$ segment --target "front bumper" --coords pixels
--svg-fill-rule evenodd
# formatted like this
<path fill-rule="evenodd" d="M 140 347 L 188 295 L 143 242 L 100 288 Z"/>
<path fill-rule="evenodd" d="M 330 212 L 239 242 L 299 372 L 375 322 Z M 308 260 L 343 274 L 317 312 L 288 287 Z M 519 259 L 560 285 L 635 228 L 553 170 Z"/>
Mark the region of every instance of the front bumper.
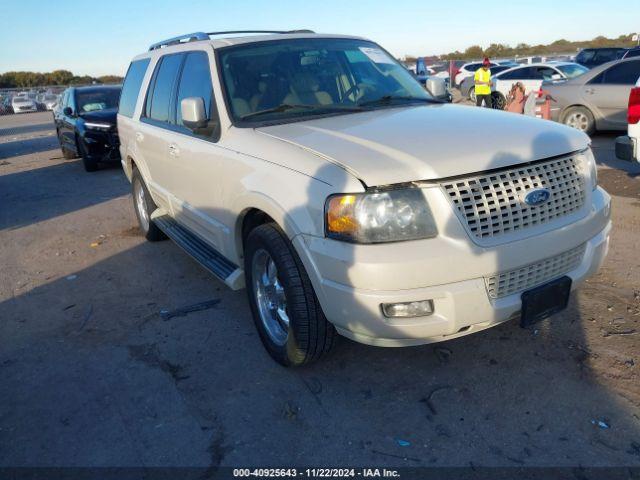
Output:
<path fill-rule="evenodd" d="M 510 270 L 557 254 L 585 243 L 585 252 L 578 266 L 564 273 L 572 278 L 574 288 L 599 268 L 607 254 L 610 229 L 610 197 L 601 188 L 594 192 L 592 208 L 587 217 L 566 227 L 535 237 L 488 249 L 480 249 L 456 243 L 444 247 L 433 244 L 434 253 L 428 251 L 429 243 L 411 242 L 380 246 L 355 246 L 316 237 L 296 236 L 294 242 L 313 284 L 327 319 L 334 324 L 339 333 L 358 342 L 380 346 L 407 346 L 443 341 L 482 330 L 519 316 L 521 308 L 521 291 L 494 300 L 489 297 L 484 278 L 494 273 Z M 382 313 L 380 304 L 417 301 L 433 299 L 434 313 L 430 316 L 411 318 L 387 318 Z M 366 249 L 364 255 L 357 251 Z"/>
<path fill-rule="evenodd" d="M 113 131 L 93 131 L 86 130 L 82 136 L 82 142 L 83 140 L 89 159 L 101 162 L 116 162 L 120 161 L 119 140 L 117 133 Z"/>

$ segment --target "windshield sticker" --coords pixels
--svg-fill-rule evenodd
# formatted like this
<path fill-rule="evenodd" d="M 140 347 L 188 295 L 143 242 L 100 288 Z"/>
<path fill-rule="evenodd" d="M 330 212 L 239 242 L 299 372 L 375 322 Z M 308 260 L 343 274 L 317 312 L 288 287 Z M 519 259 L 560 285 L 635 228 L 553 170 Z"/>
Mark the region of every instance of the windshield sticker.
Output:
<path fill-rule="evenodd" d="M 377 48 L 369 47 L 359 47 L 360 51 L 362 51 L 369 59 L 375 63 L 379 63 L 392 64 L 394 63 L 393 59 L 389 57 L 386 53 L 381 50 Z"/>

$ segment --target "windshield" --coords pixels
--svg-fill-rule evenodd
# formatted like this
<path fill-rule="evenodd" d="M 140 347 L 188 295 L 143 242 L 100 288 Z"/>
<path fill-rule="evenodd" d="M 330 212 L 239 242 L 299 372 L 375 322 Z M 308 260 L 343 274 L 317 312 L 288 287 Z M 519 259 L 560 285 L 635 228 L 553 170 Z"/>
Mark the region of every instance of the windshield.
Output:
<path fill-rule="evenodd" d="M 571 79 L 583 74 L 589 71 L 587 68 L 577 64 L 573 64 L 569 65 L 561 65 L 556 67 L 564 73 L 567 78 Z"/>
<path fill-rule="evenodd" d="M 118 89 L 108 88 L 110 89 L 85 91 L 79 90 L 76 93 L 76 99 L 77 109 L 79 113 L 88 112 L 113 108 L 117 108 L 120 94 L 120 90 Z"/>
<path fill-rule="evenodd" d="M 350 112 L 393 105 L 432 101 L 431 97 L 406 69 L 374 43 L 359 40 L 322 38 L 324 39 L 299 39 L 265 42 L 226 48 L 220 51 L 219 57 L 228 105 L 235 120 L 257 122 L 307 119 L 312 116 Z"/>

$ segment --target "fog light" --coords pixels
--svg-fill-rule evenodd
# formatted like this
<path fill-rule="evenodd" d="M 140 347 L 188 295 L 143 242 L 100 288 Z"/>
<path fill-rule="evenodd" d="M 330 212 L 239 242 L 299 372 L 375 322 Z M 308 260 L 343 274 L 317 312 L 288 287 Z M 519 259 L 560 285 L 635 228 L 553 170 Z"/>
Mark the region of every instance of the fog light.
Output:
<path fill-rule="evenodd" d="M 415 317 L 431 315 L 434 310 L 432 300 L 423 300 L 425 301 L 420 301 L 400 303 L 395 303 L 381 304 L 384 316 L 391 318 L 404 317 L 404 318 Z"/>

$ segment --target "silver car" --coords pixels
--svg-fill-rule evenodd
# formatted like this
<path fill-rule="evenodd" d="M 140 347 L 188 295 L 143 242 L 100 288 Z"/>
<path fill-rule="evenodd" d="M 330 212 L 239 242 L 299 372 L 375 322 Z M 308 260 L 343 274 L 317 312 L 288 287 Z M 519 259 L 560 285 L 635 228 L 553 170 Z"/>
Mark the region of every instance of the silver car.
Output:
<path fill-rule="evenodd" d="M 588 134 L 592 134 L 597 130 L 627 130 L 627 107 L 630 91 L 640 76 L 640 58 L 631 58 L 623 60 L 605 63 L 576 78 L 563 82 L 552 84 L 544 84 L 543 89 L 549 92 L 555 101 L 551 104 L 551 116 L 553 120 L 578 129 Z"/>

